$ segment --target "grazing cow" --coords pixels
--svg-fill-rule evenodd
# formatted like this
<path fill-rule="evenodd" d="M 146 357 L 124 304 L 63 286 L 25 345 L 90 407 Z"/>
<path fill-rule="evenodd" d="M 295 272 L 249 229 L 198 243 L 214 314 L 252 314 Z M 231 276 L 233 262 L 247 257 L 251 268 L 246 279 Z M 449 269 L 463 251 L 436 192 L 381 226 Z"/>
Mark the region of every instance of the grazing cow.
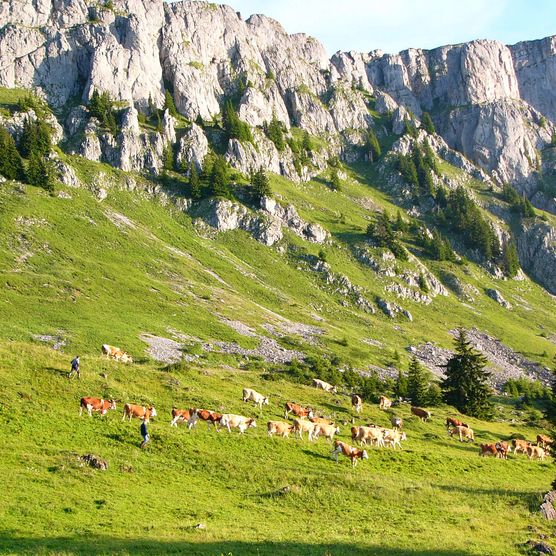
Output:
<path fill-rule="evenodd" d="M 361 413 L 363 406 L 362 398 L 355 394 L 351 394 L 351 399 L 352 409 L 354 409 L 357 413 Z"/>
<path fill-rule="evenodd" d="M 411 412 L 414 416 L 415 415 L 424 421 L 426 421 L 431 418 L 431 413 L 428 411 L 424 409 L 418 407 L 412 406 L 411 408 Z"/>
<path fill-rule="evenodd" d="M 384 446 L 383 440 L 384 436 L 384 429 L 374 426 L 360 426 L 358 429 L 358 433 L 356 439 L 359 440 L 360 444 L 361 445 L 369 443 L 372 446 L 375 442 L 379 447 Z"/>
<path fill-rule="evenodd" d="M 381 396 L 380 399 L 379 407 L 381 410 L 385 410 L 389 409 L 392 405 L 392 400 L 391 400 L 385 396 Z"/>
<path fill-rule="evenodd" d="M 83 409 L 87 410 L 89 416 L 92 416 L 92 411 L 100 412 L 102 416 L 106 414 L 108 410 L 116 409 L 116 402 L 113 400 L 105 400 L 101 398 L 83 397 L 80 401 L 80 409 L 79 414 L 82 415 Z"/>
<path fill-rule="evenodd" d="M 499 452 L 497 448 L 496 443 L 491 443 L 487 444 L 480 444 L 480 448 L 479 455 L 484 457 L 488 455 L 494 455 L 495 457 L 499 457 Z"/>
<path fill-rule="evenodd" d="M 322 435 L 329 440 L 332 441 L 335 434 L 339 434 L 341 429 L 333 424 L 329 425 L 323 424 L 317 424 L 313 436 L 315 439 Z"/>
<path fill-rule="evenodd" d="M 157 413 L 153 405 L 149 407 L 126 403 L 124 406 L 124 411 L 122 421 L 125 421 L 126 417 L 130 420 L 134 417 L 147 421 L 149 421 L 151 417 L 156 417 Z"/>
<path fill-rule="evenodd" d="M 243 402 L 252 401 L 258 406 L 262 412 L 262 405 L 269 405 L 269 398 L 262 395 L 258 393 L 254 390 L 248 388 L 243 388 Z"/>
<path fill-rule="evenodd" d="M 537 446 L 540 446 L 545 449 L 548 447 L 552 446 L 553 442 L 553 439 L 546 435 L 541 434 L 537 435 Z"/>
<path fill-rule="evenodd" d="M 450 417 L 449 416 L 446 420 L 446 427 L 449 428 L 450 426 L 455 427 L 462 426 L 468 428 L 469 428 L 469 425 L 456 418 Z"/>
<path fill-rule="evenodd" d="M 395 449 L 397 445 L 402 449 L 401 441 L 408 439 L 406 433 L 398 430 L 388 430 L 388 429 L 383 432 L 383 443 L 390 446 Z"/>
<path fill-rule="evenodd" d="M 330 425 L 334 425 L 334 423 L 332 420 L 321 417 L 312 417 L 309 419 L 312 423 L 319 424 Z"/>
<path fill-rule="evenodd" d="M 448 429 L 448 435 L 452 436 L 457 433 L 459 437 L 460 442 L 463 442 L 464 437 L 467 441 L 474 442 L 474 431 L 470 428 L 466 426 L 460 425 L 452 429 Z"/>
<path fill-rule="evenodd" d="M 359 435 L 359 428 L 361 427 L 352 426 L 351 429 L 351 435 L 352 441 L 356 441 Z"/>
<path fill-rule="evenodd" d="M 247 429 L 252 427 L 256 429 L 256 421 L 252 418 L 248 418 L 243 416 L 231 414 L 223 414 L 220 420 L 220 425 L 223 427 L 227 427 L 229 433 L 231 433 L 231 428 L 238 428 L 240 433 L 243 434 Z"/>
<path fill-rule="evenodd" d="M 213 424 L 217 433 L 219 429 L 218 425 L 222 417 L 223 414 L 203 409 L 192 409 L 190 417 L 188 421 L 188 429 L 195 427 L 199 419 L 207 422 L 208 427 L 209 431 L 211 424 Z"/>
<path fill-rule="evenodd" d="M 286 402 L 285 407 L 285 419 L 287 419 L 290 412 L 294 413 L 298 417 L 306 417 L 310 418 L 314 417 L 312 409 L 308 408 L 305 408 L 298 404 L 291 402 Z"/>
<path fill-rule="evenodd" d="M 133 358 L 128 354 L 124 351 L 117 347 L 106 344 L 103 344 L 101 348 L 102 353 L 108 357 L 124 363 L 133 363 Z"/>
<path fill-rule="evenodd" d="M 120 350 L 114 355 L 114 359 L 123 363 L 133 363 L 133 359 L 131 355 L 128 354 L 124 351 Z"/>
<path fill-rule="evenodd" d="M 177 423 L 181 421 L 189 421 L 194 410 L 192 409 L 182 409 L 172 408 L 172 420 L 170 426 L 174 426 L 177 427 Z"/>
<path fill-rule="evenodd" d="M 543 460 L 544 460 L 546 453 L 545 449 L 539 446 L 535 446 L 531 445 L 528 447 L 527 454 L 529 459 L 532 459 L 537 458 Z"/>
<path fill-rule="evenodd" d="M 392 426 L 396 429 L 400 429 L 403 428 L 403 419 L 397 416 L 392 416 L 391 418 L 391 422 Z"/>
<path fill-rule="evenodd" d="M 523 454 L 527 454 L 528 449 L 530 445 L 528 441 L 520 439 L 513 439 L 511 443 L 514 449 L 514 453 L 517 454 L 518 452 L 522 452 Z"/>
<path fill-rule="evenodd" d="M 511 446 L 507 443 L 509 442 L 502 441 L 496 442 L 497 456 L 498 457 L 502 459 L 507 459 L 508 453 L 511 452 Z"/>
<path fill-rule="evenodd" d="M 322 389 L 327 392 L 329 392 L 336 393 L 337 391 L 336 387 L 331 384 L 328 383 L 319 379 L 313 378 L 312 383 L 313 386 L 317 388 Z"/>
<path fill-rule="evenodd" d="M 284 422 L 278 421 L 269 421 L 267 425 L 268 429 L 268 436 L 272 436 L 274 434 L 287 438 L 293 429 L 293 425 Z"/>
<path fill-rule="evenodd" d="M 102 353 L 108 357 L 114 357 L 117 352 L 121 351 L 119 347 L 115 347 L 107 344 L 102 344 L 101 349 Z"/>
<path fill-rule="evenodd" d="M 342 454 L 351 459 L 352 467 L 355 467 L 358 459 L 368 459 L 368 455 L 366 451 L 361 449 L 355 448 L 341 441 L 337 440 L 334 443 L 334 449 L 331 451 L 334 455 L 336 463 L 338 463 L 338 456 L 341 452 Z"/>
<path fill-rule="evenodd" d="M 303 432 L 307 432 L 309 441 L 313 440 L 316 430 L 320 425 L 307 421 L 303 419 L 294 419 L 293 424 L 293 428 L 296 438 L 298 435 L 301 440 Z"/>

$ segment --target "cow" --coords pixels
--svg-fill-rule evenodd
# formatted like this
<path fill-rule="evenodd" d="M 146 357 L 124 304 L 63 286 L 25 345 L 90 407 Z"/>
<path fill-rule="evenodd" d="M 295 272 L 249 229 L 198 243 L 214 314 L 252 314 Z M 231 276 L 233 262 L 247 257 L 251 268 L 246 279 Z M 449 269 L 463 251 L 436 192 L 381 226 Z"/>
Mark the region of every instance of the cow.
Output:
<path fill-rule="evenodd" d="M 238 428 L 240 433 L 242 434 L 249 428 L 256 428 L 256 421 L 252 418 L 245 417 L 240 415 L 230 414 L 223 414 L 220 420 L 220 425 L 227 428 L 229 433 L 231 433 L 231 428 Z"/>
<path fill-rule="evenodd" d="M 514 453 L 517 454 L 518 452 L 522 452 L 523 454 L 527 454 L 528 449 L 530 445 L 529 441 L 518 439 L 513 439 L 511 443 L 514 449 Z"/>
<path fill-rule="evenodd" d="M 156 409 L 152 406 L 147 407 L 133 404 L 126 403 L 124 406 L 124 411 L 122 421 L 124 421 L 127 417 L 130 422 L 133 417 L 138 418 L 142 420 L 149 421 L 151 417 L 156 417 L 157 415 Z"/>
<path fill-rule="evenodd" d="M 268 421 L 267 425 L 268 431 L 268 436 L 272 436 L 274 433 L 278 436 L 286 437 L 287 438 L 293 429 L 293 425 L 280 421 Z"/>
<path fill-rule="evenodd" d="M 511 452 L 511 446 L 507 443 L 509 442 L 502 441 L 496 442 L 497 456 L 498 457 L 502 459 L 507 459 L 508 453 Z"/>
<path fill-rule="evenodd" d="M 468 442 L 474 442 L 474 431 L 470 428 L 466 426 L 460 425 L 453 428 L 448 429 L 448 434 L 451 436 L 458 434 L 460 442 L 463 442 L 464 437 Z"/>
<path fill-rule="evenodd" d="M 351 401 L 352 407 L 356 412 L 357 413 L 361 413 L 363 406 L 362 398 L 359 395 L 353 394 L 351 396 Z"/>
<path fill-rule="evenodd" d="M 124 363 L 133 363 L 133 358 L 128 354 L 124 351 L 117 347 L 106 344 L 103 344 L 101 348 L 102 353 L 108 357 Z"/>
<path fill-rule="evenodd" d="M 312 441 L 316 430 L 320 425 L 307 421 L 303 419 L 294 419 L 293 424 L 293 428 L 296 438 L 298 435 L 301 440 L 303 432 L 307 432 L 309 441 Z"/>
<path fill-rule="evenodd" d="M 334 425 L 334 423 L 332 420 L 321 417 L 312 417 L 309 419 L 312 423 L 319 424 L 330 425 Z"/>
<path fill-rule="evenodd" d="M 450 417 L 449 416 L 446 420 L 446 427 L 449 428 L 450 426 L 455 427 L 462 426 L 468 428 L 469 428 L 469 425 L 456 418 Z"/>
<path fill-rule="evenodd" d="M 298 404 L 291 402 L 286 402 L 285 407 L 285 419 L 287 419 L 290 412 L 294 413 L 298 417 L 306 417 L 310 418 L 314 417 L 312 409 L 308 408 L 305 408 Z"/>
<path fill-rule="evenodd" d="M 112 409 L 116 410 L 116 402 L 113 400 L 105 400 L 101 398 L 83 397 L 80 401 L 80 408 L 79 415 L 81 416 L 84 409 L 86 409 L 90 417 L 93 411 L 101 413 L 101 416 L 105 415 L 108 411 Z"/>
<path fill-rule="evenodd" d="M 202 409 L 192 409 L 190 417 L 188 421 L 188 428 L 191 430 L 197 423 L 199 419 L 207 422 L 208 427 L 209 431 L 211 424 L 213 424 L 217 433 L 219 429 L 218 425 L 222 417 L 222 414 L 208 410 Z"/>
<path fill-rule="evenodd" d="M 391 423 L 393 428 L 396 429 L 402 429 L 403 427 L 403 419 L 395 415 L 391 417 Z"/>
<path fill-rule="evenodd" d="M 379 446 L 383 446 L 384 429 L 374 426 L 358 426 L 358 432 L 356 438 L 360 443 L 360 445 L 367 444 L 368 441 L 371 446 L 375 443 Z"/>
<path fill-rule="evenodd" d="M 352 426 L 351 429 L 351 435 L 352 441 L 356 441 L 359 435 L 359 428 L 361 427 Z"/>
<path fill-rule="evenodd" d="M 419 407 L 411 406 L 411 412 L 414 416 L 415 415 L 424 421 L 426 421 L 431 418 L 431 413 L 428 411 Z"/>
<path fill-rule="evenodd" d="M 386 429 L 383 433 L 383 438 L 382 440 L 385 445 L 388 445 L 395 449 L 397 445 L 402 449 L 401 441 L 408 439 L 406 433 L 398 430 L 390 430 Z"/>
<path fill-rule="evenodd" d="M 527 454 L 529 459 L 532 459 L 537 458 L 543 460 L 544 460 L 546 453 L 545 449 L 539 446 L 535 446 L 531 445 L 528 447 Z"/>
<path fill-rule="evenodd" d="M 329 392 L 336 393 L 337 391 L 336 387 L 331 384 L 328 383 L 319 379 L 313 378 L 312 383 L 313 386 L 317 388 L 322 389 L 327 392 Z"/>
<path fill-rule="evenodd" d="M 493 455 L 498 458 L 499 457 L 500 457 L 498 448 L 496 443 L 491 443 L 487 444 L 480 444 L 479 456 L 483 456 L 484 457 L 488 455 Z"/>
<path fill-rule="evenodd" d="M 194 410 L 192 409 L 178 409 L 174 407 L 172 410 L 172 420 L 169 426 L 173 426 L 177 427 L 177 423 L 181 421 L 189 421 Z"/>
<path fill-rule="evenodd" d="M 353 468 L 357 465 L 357 459 L 368 459 L 368 455 L 366 451 L 361 449 L 355 448 L 341 441 L 337 440 L 334 443 L 334 447 L 331 453 L 334 455 L 336 463 L 338 463 L 338 456 L 341 452 L 342 454 L 350 458 Z"/>
<path fill-rule="evenodd" d="M 392 405 L 392 400 L 391 400 L 385 396 L 381 396 L 380 399 L 379 403 L 379 407 L 381 410 L 385 410 L 389 409 Z"/>
<path fill-rule="evenodd" d="M 317 438 L 322 435 L 329 440 L 332 441 L 335 434 L 340 434 L 340 428 L 331 423 L 330 425 L 324 424 L 317 424 L 314 432 L 312 437 Z"/>
<path fill-rule="evenodd" d="M 262 412 L 262 405 L 269 405 L 269 398 L 264 396 L 249 388 L 243 388 L 243 402 L 253 401 L 259 407 Z"/>
<path fill-rule="evenodd" d="M 541 434 L 537 435 L 537 446 L 540 446 L 545 449 L 548 447 L 552 446 L 553 442 L 553 439 L 546 435 Z"/>

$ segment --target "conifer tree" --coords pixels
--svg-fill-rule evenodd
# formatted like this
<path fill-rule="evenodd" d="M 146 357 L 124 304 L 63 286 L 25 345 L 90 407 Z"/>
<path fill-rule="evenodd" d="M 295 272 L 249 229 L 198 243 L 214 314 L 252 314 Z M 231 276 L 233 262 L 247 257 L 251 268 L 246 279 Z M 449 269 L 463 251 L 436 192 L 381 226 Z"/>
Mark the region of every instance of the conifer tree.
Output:
<path fill-rule="evenodd" d="M 430 115 L 428 112 L 423 112 L 422 118 L 421 121 L 421 128 L 425 130 L 426 132 L 430 134 L 434 134 L 436 132 L 434 124 Z"/>
<path fill-rule="evenodd" d="M 42 188 L 51 193 L 54 191 L 54 168 L 52 162 L 41 155 L 36 153 L 32 153 L 29 158 L 26 175 L 28 183 Z"/>
<path fill-rule="evenodd" d="M 217 197 L 231 198 L 231 193 L 228 181 L 228 169 L 226 161 L 223 156 L 216 156 L 212 167 L 209 182 L 209 190 L 211 195 Z"/>
<path fill-rule="evenodd" d="M 464 414 L 479 418 L 485 418 L 490 416 L 492 411 L 492 405 L 490 400 L 491 390 L 488 384 L 489 373 L 485 370 L 486 358 L 481 354 L 475 351 L 468 340 L 464 331 L 460 329 L 455 340 L 455 355 L 447 362 L 445 377 L 442 383 L 442 388 L 445 402 L 455 407 Z"/>
<path fill-rule="evenodd" d="M 20 180 L 24 179 L 24 171 L 22 159 L 16 147 L 15 141 L 5 127 L 0 126 L 0 175 L 1 175 L 10 180 Z"/>
<path fill-rule="evenodd" d="M 408 379 L 406 375 L 399 369 L 394 391 L 398 398 L 404 398 L 404 399 L 408 397 Z"/>
<path fill-rule="evenodd" d="M 519 270 L 520 266 L 519 259 L 516 246 L 513 241 L 510 241 L 504 245 L 502 253 L 502 266 L 506 275 L 511 278 L 515 277 Z"/>
<path fill-rule="evenodd" d="M 274 112 L 272 118 L 266 129 L 268 138 L 273 142 L 276 148 L 280 152 L 284 150 L 286 145 L 284 137 L 283 125 L 276 117 Z"/>
<path fill-rule="evenodd" d="M 174 117 L 178 117 L 178 112 L 172 95 L 170 91 L 166 90 L 165 95 L 164 109 L 169 111 L 170 115 Z"/>
<path fill-rule="evenodd" d="M 425 370 L 414 355 L 411 360 L 408 372 L 408 396 L 414 405 L 427 405 L 428 401 L 429 381 Z"/>
<path fill-rule="evenodd" d="M 191 196 L 192 199 L 197 200 L 202 197 L 202 192 L 201 185 L 196 163 L 193 161 L 191 161 L 189 169 L 189 181 Z"/>
<path fill-rule="evenodd" d="M 377 137 L 373 129 L 369 129 L 367 136 L 367 147 L 370 157 L 371 162 L 374 162 L 381 154 L 381 147 Z"/>
<path fill-rule="evenodd" d="M 271 191 L 270 184 L 268 177 L 263 168 L 261 167 L 258 171 L 253 174 L 251 178 L 251 183 L 253 194 L 260 201 L 263 197 L 267 197 L 271 195 Z"/>

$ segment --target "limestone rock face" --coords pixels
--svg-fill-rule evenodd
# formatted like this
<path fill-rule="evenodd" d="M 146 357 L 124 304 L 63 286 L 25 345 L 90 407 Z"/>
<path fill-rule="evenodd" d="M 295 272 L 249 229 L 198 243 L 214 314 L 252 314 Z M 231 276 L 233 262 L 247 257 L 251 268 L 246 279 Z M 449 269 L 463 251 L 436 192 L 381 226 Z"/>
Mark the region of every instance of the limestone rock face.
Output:
<path fill-rule="evenodd" d="M 521 266 L 530 276 L 542 285 L 552 294 L 556 295 L 556 246 L 556 229 L 544 223 L 530 225 L 522 225 L 521 233 L 517 237 L 517 246 Z"/>
<path fill-rule="evenodd" d="M 197 124 L 192 124 L 191 128 L 182 136 L 179 142 L 177 157 L 177 162 L 181 164 L 184 160 L 187 164 L 194 162 L 199 170 L 201 169 L 203 161 L 209 149 L 208 141 L 202 129 Z"/>

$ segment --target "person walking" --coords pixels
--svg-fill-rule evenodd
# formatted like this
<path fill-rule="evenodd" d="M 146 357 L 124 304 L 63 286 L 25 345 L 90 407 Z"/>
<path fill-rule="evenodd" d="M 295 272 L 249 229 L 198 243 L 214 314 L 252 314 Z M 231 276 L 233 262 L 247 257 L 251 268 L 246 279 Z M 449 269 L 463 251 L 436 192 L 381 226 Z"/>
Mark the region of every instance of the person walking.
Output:
<path fill-rule="evenodd" d="M 147 427 L 148 419 L 146 419 L 142 421 L 140 428 L 141 436 L 143 437 L 143 441 L 140 446 L 143 449 L 150 440 L 150 436 L 149 436 Z"/>
<path fill-rule="evenodd" d="M 75 374 L 79 380 L 80 378 L 80 358 L 78 354 L 71 362 L 71 370 L 68 376 L 71 379 Z"/>

